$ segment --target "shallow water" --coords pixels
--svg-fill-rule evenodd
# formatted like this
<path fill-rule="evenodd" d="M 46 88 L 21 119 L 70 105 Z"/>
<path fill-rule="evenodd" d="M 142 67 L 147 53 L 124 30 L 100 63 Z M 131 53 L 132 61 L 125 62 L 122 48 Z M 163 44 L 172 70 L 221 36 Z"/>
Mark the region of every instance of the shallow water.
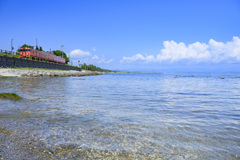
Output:
<path fill-rule="evenodd" d="M 55 159 L 73 158 L 86 159 L 98 158 L 109 159 L 158 159 L 240 159 L 240 75 L 228 74 L 222 75 L 214 74 L 107 74 L 102 76 L 72 77 L 32 78 L 16 78 L 0 79 L 0 92 L 15 92 L 24 98 L 20 101 L 4 100 L 0 99 L 0 135 L 2 146 L 0 146 L 0 158 L 9 158 L 19 159 L 23 158 L 36 159 L 40 158 Z M 13 156 L 11 153 L 19 153 Z"/>

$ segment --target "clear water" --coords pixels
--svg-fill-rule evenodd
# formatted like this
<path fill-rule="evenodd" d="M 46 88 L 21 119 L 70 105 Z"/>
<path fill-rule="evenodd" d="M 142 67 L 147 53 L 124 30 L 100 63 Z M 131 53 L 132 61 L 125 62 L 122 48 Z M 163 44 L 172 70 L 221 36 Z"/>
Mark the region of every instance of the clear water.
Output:
<path fill-rule="evenodd" d="M 0 92 L 15 92 L 24 98 L 17 102 L 10 100 L 0 100 L 0 126 L 14 131 L 15 135 L 26 135 L 19 138 L 22 142 L 32 136 L 43 143 L 47 148 L 52 149 L 63 144 L 72 145 L 76 148 L 89 149 L 93 152 L 93 156 L 101 151 L 112 153 L 115 158 L 124 153 L 126 159 L 154 159 L 158 158 L 165 159 L 239 159 L 240 155 L 240 75 L 199 74 L 105 74 L 107 75 L 82 77 L 36 78 L 16 78 L 0 79 Z M 4 151 L 2 157 L 6 156 Z M 86 156 L 82 158 L 90 158 Z"/>

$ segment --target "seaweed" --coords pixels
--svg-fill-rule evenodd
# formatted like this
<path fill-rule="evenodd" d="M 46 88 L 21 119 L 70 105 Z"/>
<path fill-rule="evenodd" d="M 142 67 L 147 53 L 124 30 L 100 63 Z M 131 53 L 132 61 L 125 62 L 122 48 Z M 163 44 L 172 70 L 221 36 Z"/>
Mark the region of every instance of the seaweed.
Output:
<path fill-rule="evenodd" d="M 0 126 L 0 133 L 5 135 L 9 135 L 10 134 L 14 132 L 11 130 L 6 129 Z"/>
<path fill-rule="evenodd" d="M 0 79 L 7 79 L 7 77 L 3 76 L 0 75 Z"/>
<path fill-rule="evenodd" d="M 20 100 L 22 97 L 21 97 L 15 93 L 0 93 L 0 98 L 10 99 L 14 99 L 16 101 Z"/>

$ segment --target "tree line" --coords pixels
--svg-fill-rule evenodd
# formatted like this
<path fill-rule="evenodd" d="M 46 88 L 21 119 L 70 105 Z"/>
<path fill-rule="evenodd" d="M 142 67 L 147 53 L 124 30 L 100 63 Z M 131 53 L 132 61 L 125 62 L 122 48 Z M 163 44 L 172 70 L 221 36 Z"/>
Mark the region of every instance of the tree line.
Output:
<path fill-rule="evenodd" d="M 81 67 L 82 69 L 94 71 L 105 72 L 114 72 L 112 71 L 107 69 L 103 69 L 92 64 L 87 65 L 85 62 Z"/>

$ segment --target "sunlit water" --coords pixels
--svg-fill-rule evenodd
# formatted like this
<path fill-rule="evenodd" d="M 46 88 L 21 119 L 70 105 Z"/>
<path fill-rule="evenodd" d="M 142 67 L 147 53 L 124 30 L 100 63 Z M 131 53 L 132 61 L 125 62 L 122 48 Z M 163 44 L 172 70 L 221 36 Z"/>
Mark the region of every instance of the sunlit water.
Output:
<path fill-rule="evenodd" d="M 240 75 L 228 74 L 223 75 L 211 74 L 105 74 L 107 75 L 82 77 L 26 78 L 16 78 L 0 79 L 0 92 L 15 92 L 24 98 L 17 102 L 10 100 L 0 100 L 0 127 L 14 131 L 15 135 L 26 135 L 19 140 L 24 142 L 32 136 L 43 143 L 49 149 L 65 144 L 83 148 L 91 149 L 93 151 L 106 151 L 114 153 L 113 157 L 117 158 L 118 153 L 126 153 L 126 158 L 130 155 L 129 159 L 139 158 L 142 159 L 154 159 L 158 158 L 167 159 L 239 159 L 240 153 Z M 3 147 L 0 156 L 6 156 Z"/>

